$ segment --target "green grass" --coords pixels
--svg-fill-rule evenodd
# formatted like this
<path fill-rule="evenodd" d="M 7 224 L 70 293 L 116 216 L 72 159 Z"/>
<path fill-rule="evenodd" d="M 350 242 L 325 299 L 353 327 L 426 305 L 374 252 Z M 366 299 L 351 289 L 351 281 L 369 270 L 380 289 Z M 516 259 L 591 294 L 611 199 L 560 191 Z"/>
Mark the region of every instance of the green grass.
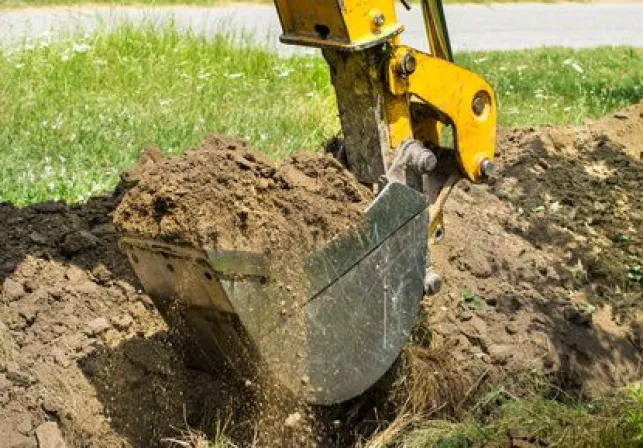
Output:
<path fill-rule="evenodd" d="M 168 154 L 177 154 L 198 144 L 208 132 L 218 132 L 247 138 L 257 147 L 280 158 L 301 148 L 316 149 L 339 129 L 333 92 L 324 60 L 313 56 L 284 59 L 256 49 L 235 47 L 223 36 L 209 41 L 201 37 L 181 35 L 171 27 L 161 32 L 150 28 L 123 27 L 114 32 L 74 41 L 68 40 L 52 44 L 26 45 L 22 50 L 11 53 L 0 50 L 0 198 L 21 205 L 48 199 L 80 200 L 115 186 L 119 173 L 133 164 L 144 147 L 155 144 Z M 625 48 L 582 50 L 553 49 L 522 52 L 458 53 L 458 62 L 485 76 L 495 86 L 499 99 L 501 124 L 507 126 L 546 123 L 580 123 L 584 117 L 597 117 L 642 98 L 643 56 L 640 50 Z"/>
<path fill-rule="evenodd" d="M 582 404 L 564 403 L 534 395 L 524 399 L 504 396 L 500 405 L 483 415 L 474 407 L 470 417 L 459 423 L 440 421 L 429 422 L 408 432 L 393 443 L 393 447 L 414 448 L 426 447 L 443 448 L 468 448 L 473 446 L 500 447 L 509 446 L 510 435 L 524 443 L 529 442 L 534 444 L 525 446 L 545 446 L 571 448 L 635 448 L 643 446 L 643 389 L 639 387 L 632 387 L 618 396 Z M 492 399 L 498 402 L 497 390 Z"/>

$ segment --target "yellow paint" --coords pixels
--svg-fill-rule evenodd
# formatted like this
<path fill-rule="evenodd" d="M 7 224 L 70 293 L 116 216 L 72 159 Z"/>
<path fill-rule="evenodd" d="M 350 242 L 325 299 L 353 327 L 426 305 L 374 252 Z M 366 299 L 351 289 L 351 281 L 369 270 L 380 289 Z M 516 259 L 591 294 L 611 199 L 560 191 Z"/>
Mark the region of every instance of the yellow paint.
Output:
<path fill-rule="evenodd" d="M 286 43 L 308 46 L 342 48 L 349 50 L 364 48 L 389 40 L 403 30 L 403 26 L 398 23 L 394 0 L 275 0 L 283 31 L 281 40 Z"/>
<path fill-rule="evenodd" d="M 445 116 L 445 120 L 453 125 L 455 143 L 462 169 L 470 180 L 477 181 L 481 179 L 480 164 L 485 159 L 493 160 L 495 150 L 496 128 L 496 105 L 494 92 L 488 84 L 479 76 L 450 62 L 426 54 L 409 47 L 401 46 L 395 50 L 395 56 L 389 61 L 389 85 L 393 95 L 415 95 Z M 411 51 L 417 60 L 417 67 L 414 73 L 407 77 L 400 77 L 398 68 L 401 55 Z M 478 116 L 473 112 L 472 103 L 475 95 L 481 95 L 486 99 L 484 111 Z"/>

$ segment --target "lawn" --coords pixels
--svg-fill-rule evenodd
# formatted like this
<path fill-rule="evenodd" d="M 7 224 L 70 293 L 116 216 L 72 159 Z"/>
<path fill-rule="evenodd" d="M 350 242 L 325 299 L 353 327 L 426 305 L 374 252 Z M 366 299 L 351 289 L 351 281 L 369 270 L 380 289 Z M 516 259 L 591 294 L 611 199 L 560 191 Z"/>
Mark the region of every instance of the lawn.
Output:
<path fill-rule="evenodd" d="M 339 127 L 332 89 L 324 60 L 315 56 L 299 56 L 286 59 L 237 43 L 235 47 L 225 36 L 211 39 L 181 34 L 174 29 L 158 30 L 125 26 L 112 33 L 53 43 L 28 44 L 18 51 L 0 53 L 0 164 L 1 168 L 0 199 L 22 205 L 48 199 L 78 201 L 115 186 L 120 172 L 133 164 L 144 147 L 154 144 L 171 155 L 198 144 L 209 131 L 248 138 L 254 145 L 278 158 L 302 148 L 317 150 L 323 141 L 337 133 Z M 643 97 L 643 56 L 640 50 L 629 48 L 602 48 L 590 50 L 547 49 L 521 52 L 459 53 L 457 62 L 485 76 L 496 89 L 500 107 L 500 123 L 506 127 L 546 123 L 579 123 L 586 117 L 598 117 Z"/>

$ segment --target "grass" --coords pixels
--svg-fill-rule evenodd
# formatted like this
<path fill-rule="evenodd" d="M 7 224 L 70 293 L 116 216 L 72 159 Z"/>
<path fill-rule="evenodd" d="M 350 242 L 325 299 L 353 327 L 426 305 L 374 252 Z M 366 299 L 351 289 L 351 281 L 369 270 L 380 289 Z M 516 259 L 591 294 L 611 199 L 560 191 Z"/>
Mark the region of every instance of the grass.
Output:
<path fill-rule="evenodd" d="M 178 154 L 198 144 L 207 133 L 214 132 L 244 137 L 261 149 L 279 158 L 302 148 L 318 149 L 322 142 L 336 133 L 339 127 L 333 92 L 324 60 L 315 56 L 300 56 L 284 59 L 241 43 L 241 49 L 222 36 L 210 40 L 180 33 L 171 27 L 162 30 L 124 26 L 115 31 L 81 39 L 27 44 L 17 52 L 0 51 L 0 199 L 20 205 L 51 199 L 80 201 L 116 185 L 119 173 L 134 164 L 141 150 L 154 143 L 167 153 Z M 586 117 L 598 117 L 643 97 L 643 53 L 633 48 L 602 48 L 589 50 L 548 49 L 520 52 L 459 53 L 457 62 L 485 76 L 497 90 L 500 108 L 500 123 L 505 126 L 533 125 L 543 123 L 578 124 Z"/>
<path fill-rule="evenodd" d="M 500 391 L 494 391 L 492 399 L 498 403 L 501 394 L 500 404 L 484 415 L 475 407 L 468 418 L 458 423 L 443 421 L 426 422 L 398 438 L 391 446 L 407 448 L 432 447 L 439 448 L 467 448 L 472 446 L 505 447 L 511 439 L 524 444 L 514 446 L 546 446 L 572 448 L 635 448 L 643 446 L 643 388 L 634 386 L 617 396 L 583 404 L 565 403 L 535 395 L 525 398 L 510 397 Z"/>

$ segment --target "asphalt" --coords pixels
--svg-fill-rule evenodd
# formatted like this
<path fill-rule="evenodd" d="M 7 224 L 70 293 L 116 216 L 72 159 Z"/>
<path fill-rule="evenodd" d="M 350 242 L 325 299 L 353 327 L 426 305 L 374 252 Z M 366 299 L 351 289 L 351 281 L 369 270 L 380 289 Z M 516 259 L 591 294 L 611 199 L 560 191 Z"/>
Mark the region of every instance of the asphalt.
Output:
<path fill-rule="evenodd" d="M 643 47 L 643 3 L 604 4 L 568 3 L 542 4 L 523 3 L 519 4 L 459 5 L 446 5 L 446 15 L 454 50 L 503 50 L 558 46 L 581 48 L 608 45 L 628 45 Z M 88 34 L 104 28 L 110 29 L 124 22 L 147 23 L 160 27 L 172 20 L 180 30 L 190 30 L 210 36 L 223 31 L 237 35 L 244 32 L 257 43 L 276 49 L 285 54 L 292 52 L 294 48 L 277 45 L 280 26 L 274 7 L 267 5 L 246 5 L 242 6 L 208 7 L 175 6 L 171 7 L 103 7 L 99 6 L 40 8 L 0 11 L 0 45 L 7 47 L 14 46 L 26 40 L 55 38 L 71 34 Z M 404 35 L 404 42 L 419 48 L 427 48 L 423 29 L 422 14 L 417 6 L 410 11 L 400 8 L 399 15 L 407 30 Z M 312 51 L 299 48 L 295 51 Z"/>

